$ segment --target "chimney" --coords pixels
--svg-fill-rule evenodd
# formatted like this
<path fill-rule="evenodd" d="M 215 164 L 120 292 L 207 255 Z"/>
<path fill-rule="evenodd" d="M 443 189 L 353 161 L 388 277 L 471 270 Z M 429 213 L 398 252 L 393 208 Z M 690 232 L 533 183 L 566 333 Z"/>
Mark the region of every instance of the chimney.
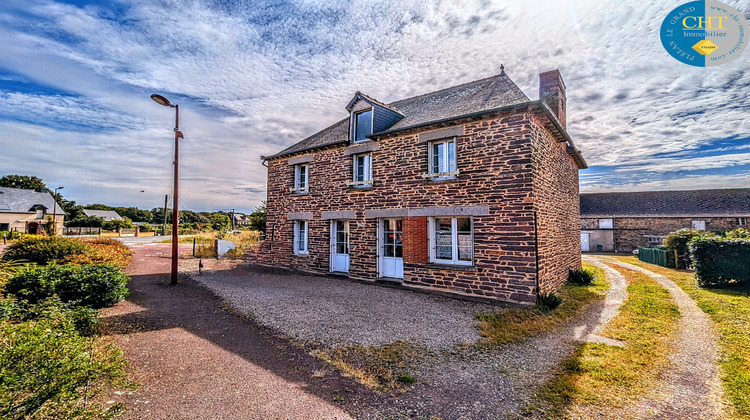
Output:
<path fill-rule="evenodd" d="M 539 96 L 549 107 L 556 116 L 564 129 L 566 128 L 566 106 L 565 85 L 559 71 L 557 69 L 540 74 Z"/>

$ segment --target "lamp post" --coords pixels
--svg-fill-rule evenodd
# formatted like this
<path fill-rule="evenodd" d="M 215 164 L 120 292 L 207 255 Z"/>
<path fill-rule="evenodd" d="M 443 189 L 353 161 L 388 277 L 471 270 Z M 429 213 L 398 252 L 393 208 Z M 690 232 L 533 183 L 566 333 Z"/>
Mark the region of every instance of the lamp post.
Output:
<path fill-rule="evenodd" d="M 171 284 L 178 284 L 178 225 L 179 221 L 178 202 L 178 175 L 179 153 L 179 139 L 184 138 L 183 134 L 179 129 L 179 105 L 173 104 L 165 97 L 157 94 L 152 94 L 150 98 L 157 103 L 171 108 L 175 108 L 175 126 L 174 130 L 175 136 L 175 155 L 173 163 L 174 168 L 173 207 L 172 234 L 172 253 L 171 276 Z"/>
<path fill-rule="evenodd" d="M 54 203 L 53 206 L 53 212 L 52 231 L 53 236 L 57 235 L 56 234 L 56 214 L 57 200 L 57 196 L 58 190 L 64 189 L 63 185 L 59 187 L 55 188 L 53 198 Z"/>

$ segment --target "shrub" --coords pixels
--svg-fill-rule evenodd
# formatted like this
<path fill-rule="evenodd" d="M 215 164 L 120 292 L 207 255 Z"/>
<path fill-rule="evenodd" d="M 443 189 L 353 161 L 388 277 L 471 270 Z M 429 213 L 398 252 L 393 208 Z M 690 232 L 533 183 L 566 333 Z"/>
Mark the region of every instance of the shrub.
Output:
<path fill-rule="evenodd" d="M 96 309 L 111 306 L 126 297 L 128 293 L 126 285 L 129 278 L 119 267 L 111 265 L 51 265 L 32 267 L 14 276 L 10 279 L 5 287 L 5 292 L 33 304 L 56 294 L 62 302 L 75 306 L 91 307 Z"/>
<path fill-rule="evenodd" d="M 541 293 L 538 297 L 538 305 L 547 310 L 553 310 L 559 306 L 563 302 L 562 298 L 553 292 L 547 293 Z"/>
<path fill-rule="evenodd" d="M 124 269 L 128 266 L 132 258 L 132 251 L 118 240 L 111 238 L 102 238 L 90 242 L 90 246 L 87 250 L 85 254 L 78 254 L 66 257 L 60 261 L 63 263 L 80 265 L 103 264 L 114 264 Z"/>
<path fill-rule="evenodd" d="M 120 229 L 134 229 L 134 226 L 132 222 L 129 218 L 125 217 L 126 218 L 115 220 L 107 221 L 102 224 L 102 229 L 112 231 L 117 231 Z"/>
<path fill-rule="evenodd" d="M 31 235 L 22 238 L 7 247 L 2 257 L 4 261 L 21 260 L 40 264 L 44 264 L 76 254 L 84 254 L 89 247 L 86 243 L 73 239 L 55 236 L 47 237 Z"/>
<path fill-rule="evenodd" d="M 94 339 L 85 337 L 78 332 L 76 324 L 82 313 L 68 309 L 58 301 L 50 300 L 41 305 L 37 316 L 31 319 L 0 320 L 0 377 L 2 381 L 0 388 L 0 418 L 112 418 L 122 407 L 118 405 L 106 409 L 94 403 L 103 390 L 116 386 L 133 387 L 125 379 L 125 365 L 121 351 L 110 346 L 103 346 Z M 22 305 L 10 303 L 4 298 L 0 304 L 0 311 L 14 305 L 18 314 L 24 312 L 17 309 Z"/>
<path fill-rule="evenodd" d="M 728 239 L 716 237 L 703 237 L 692 240 L 689 246 L 698 284 L 702 287 L 722 287 L 744 285 L 750 288 L 750 240 L 744 239 Z"/>
<path fill-rule="evenodd" d="M 727 239 L 750 239 L 750 232 L 745 229 L 741 228 L 738 228 L 733 230 L 725 232 L 724 235 Z"/>
<path fill-rule="evenodd" d="M 594 273 L 584 269 L 579 270 L 569 270 L 569 277 L 568 282 L 579 285 L 590 285 L 594 281 L 595 275 Z"/>
<path fill-rule="evenodd" d="M 672 252 L 676 250 L 678 255 L 678 268 L 686 268 L 691 266 L 688 245 L 693 238 L 699 237 L 714 236 L 711 233 L 704 231 L 692 229 L 682 229 L 677 231 L 673 232 L 666 236 L 662 244 L 666 247 L 668 251 Z"/>

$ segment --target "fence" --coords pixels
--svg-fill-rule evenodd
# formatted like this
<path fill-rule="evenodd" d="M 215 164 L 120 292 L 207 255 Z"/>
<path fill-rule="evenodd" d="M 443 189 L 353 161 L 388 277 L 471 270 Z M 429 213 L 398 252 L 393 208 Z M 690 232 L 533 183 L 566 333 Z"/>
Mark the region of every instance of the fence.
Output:
<path fill-rule="evenodd" d="M 63 235 L 100 235 L 101 231 L 101 227 L 63 227 Z"/>
<path fill-rule="evenodd" d="M 659 265 L 665 267 L 669 267 L 673 267 L 673 264 L 670 266 L 668 259 L 668 253 L 666 249 L 660 248 L 656 248 L 638 247 L 638 256 L 639 260 L 649 263 Z"/>

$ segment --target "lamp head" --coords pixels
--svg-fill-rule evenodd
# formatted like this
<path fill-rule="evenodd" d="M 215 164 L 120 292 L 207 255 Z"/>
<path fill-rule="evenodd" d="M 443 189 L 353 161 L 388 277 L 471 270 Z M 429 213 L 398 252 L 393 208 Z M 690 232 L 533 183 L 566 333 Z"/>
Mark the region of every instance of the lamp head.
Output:
<path fill-rule="evenodd" d="M 173 106 L 169 100 L 165 97 L 161 95 L 156 94 L 152 94 L 150 98 L 160 105 L 166 106 L 173 107 Z"/>

